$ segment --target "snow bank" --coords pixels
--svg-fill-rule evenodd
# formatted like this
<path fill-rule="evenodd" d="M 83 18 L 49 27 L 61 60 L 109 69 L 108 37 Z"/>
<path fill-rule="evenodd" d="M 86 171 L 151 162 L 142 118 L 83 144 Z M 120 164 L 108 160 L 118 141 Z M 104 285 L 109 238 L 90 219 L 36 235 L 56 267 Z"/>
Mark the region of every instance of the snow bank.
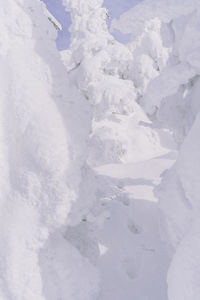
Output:
<path fill-rule="evenodd" d="M 160 205 L 165 222 L 164 229 L 168 237 L 168 240 L 173 248 L 171 253 L 174 253 L 170 268 L 168 274 L 169 300 L 190 299 L 194 300 L 199 298 L 199 290 L 200 258 L 199 253 L 200 245 L 199 216 L 200 212 L 199 207 L 199 180 L 200 176 L 199 161 L 199 146 L 198 138 L 200 127 L 200 116 L 198 114 L 192 128 L 183 143 L 177 162 L 173 168 L 167 172 L 160 187 L 158 187 L 157 192 L 161 200 Z"/>
<path fill-rule="evenodd" d="M 60 280 L 58 293 L 52 297 L 71 299 L 94 299 L 98 286 L 96 271 L 79 253 L 74 253 L 73 246 L 68 245 L 63 236 L 60 237 L 60 245 L 68 251 L 62 255 L 67 257 L 61 263 L 59 255 L 52 256 L 48 257 L 48 251 L 55 253 L 60 251 L 58 244 L 48 247 L 50 237 L 54 237 L 54 232 L 64 225 L 74 202 L 78 200 L 81 177 L 80 167 L 83 165 L 85 144 L 84 138 L 88 133 L 86 123 L 84 134 L 77 127 L 75 117 L 75 111 L 81 124 L 85 112 L 77 110 L 77 102 L 82 99 L 78 92 L 69 87 L 64 67 L 60 61 L 60 57 L 55 45 L 56 31 L 45 15 L 45 9 L 40 1 L 7 0 L 2 2 L 0 14 L 0 29 L 1 33 L 0 54 L 0 74 L 1 78 L 0 89 L 0 129 L 1 149 L 0 155 L 1 177 L 1 191 L 0 262 L 1 271 L 0 280 L 0 299 L 31 300 L 53 299 L 46 294 L 46 286 L 51 283 L 51 288 L 55 289 L 57 283 L 52 280 L 58 272 L 64 280 Z M 80 269 L 85 278 L 81 284 L 82 295 L 79 289 L 79 273 Z M 56 268 L 51 268 L 52 257 Z M 64 286 L 71 286 L 69 293 Z M 39 254 L 47 246 L 45 253 Z M 85 277 L 85 269 L 89 269 Z M 83 153 L 79 154 L 81 146 Z M 72 263 L 69 267 L 68 260 Z"/>

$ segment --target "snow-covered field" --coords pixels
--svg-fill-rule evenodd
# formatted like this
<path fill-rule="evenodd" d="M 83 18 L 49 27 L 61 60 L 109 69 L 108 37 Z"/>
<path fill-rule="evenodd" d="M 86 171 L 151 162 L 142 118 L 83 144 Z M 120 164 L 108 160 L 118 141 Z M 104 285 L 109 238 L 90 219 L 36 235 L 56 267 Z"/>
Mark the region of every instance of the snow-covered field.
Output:
<path fill-rule="evenodd" d="M 0 300 L 200 300 L 200 145 L 199 139 L 200 125 L 200 53 L 200 0 L 145 0 L 135 5 L 137 1 L 122 3 L 109 0 L 111 7 L 119 3 L 118 12 L 132 3 L 132 8 L 120 15 L 118 19 L 109 20 L 104 0 L 63 0 L 63 9 L 71 15 L 70 44 L 66 50 L 59 51 L 56 46 L 57 30 L 61 29 L 59 22 L 48 12 L 44 3 L 39 0 L 9 0 L 1 2 L 0 17 L 0 166 L 1 174 L 0 195 Z M 125 45 L 115 39 L 116 31 L 128 41 Z"/>

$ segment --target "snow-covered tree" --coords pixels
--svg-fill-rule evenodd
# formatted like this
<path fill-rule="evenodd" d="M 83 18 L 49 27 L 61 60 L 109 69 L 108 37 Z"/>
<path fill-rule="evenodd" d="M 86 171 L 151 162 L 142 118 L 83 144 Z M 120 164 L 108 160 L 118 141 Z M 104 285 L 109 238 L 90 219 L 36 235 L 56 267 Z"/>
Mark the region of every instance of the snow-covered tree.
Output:
<path fill-rule="evenodd" d="M 69 216 L 73 202 L 78 200 L 79 188 L 81 177 L 80 167 L 84 159 L 85 135 L 87 136 L 87 127 L 83 119 L 84 113 L 81 107 L 81 97 L 75 89 L 69 87 L 65 69 L 55 45 L 56 31 L 46 16 L 44 5 L 39 1 L 10 0 L 1 2 L 0 19 L 0 74 L 1 78 L 0 89 L 0 128 L 1 152 L 0 156 L 1 176 L 1 188 L 0 213 L 1 217 L 0 236 L 0 300 L 9 300 L 80 299 L 94 299 L 97 292 L 96 282 L 96 272 L 89 262 L 63 237 L 60 229 L 69 221 Z M 75 116 L 79 116 L 79 123 L 84 122 L 85 130 L 81 132 L 82 126 L 77 127 Z M 87 276 L 84 275 L 84 269 L 87 269 Z M 79 154 L 81 146 L 83 152 Z M 76 99 L 79 103 L 77 108 Z"/>
<path fill-rule="evenodd" d="M 150 124 L 150 122 L 137 103 L 138 97 L 138 92 L 134 86 L 135 83 L 127 78 L 129 65 L 133 59 L 131 51 L 125 46 L 116 41 L 108 31 L 106 20 L 107 14 L 105 8 L 101 7 L 103 1 L 74 1 L 66 0 L 64 2 L 72 17 L 71 34 L 71 42 L 69 50 L 65 51 L 63 55 L 71 80 L 82 92 L 86 99 L 91 104 L 92 120 L 92 132 L 89 140 L 90 148 L 88 160 L 91 165 L 97 165 L 108 162 L 115 162 L 135 160 L 146 157 L 154 152 L 159 143 L 158 136 L 149 128 L 138 124 L 142 121 Z M 148 153 L 143 145 L 147 143 L 149 144 Z"/>

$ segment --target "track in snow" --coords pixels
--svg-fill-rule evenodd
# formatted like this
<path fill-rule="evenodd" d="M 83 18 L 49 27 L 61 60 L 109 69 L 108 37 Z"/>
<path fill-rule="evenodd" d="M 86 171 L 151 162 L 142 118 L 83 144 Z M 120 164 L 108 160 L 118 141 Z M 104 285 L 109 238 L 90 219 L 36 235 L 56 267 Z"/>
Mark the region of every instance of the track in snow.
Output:
<path fill-rule="evenodd" d="M 97 173 L 105 178 L 113 185 L 114 194 L 104 199 L 109 214 L 99 234 L 99 246 L 101 255 L 98 264 L 102 283 L 100 300 L 130 300 L 134 299 L 139 300 L 167 300 L 167 294 L 166 277 L 169 264 L 169 259 L 165 245 L 162 241 L 159 232 L 159 211 L 158 202 L 153 192 L 154 188 L 160 181 L 161 174 L 167 169 L 171 167 L 175 159 L 173 152 L 168 155 L 133 164 L 117 164 L 101 166 L 96 169 Z"/>

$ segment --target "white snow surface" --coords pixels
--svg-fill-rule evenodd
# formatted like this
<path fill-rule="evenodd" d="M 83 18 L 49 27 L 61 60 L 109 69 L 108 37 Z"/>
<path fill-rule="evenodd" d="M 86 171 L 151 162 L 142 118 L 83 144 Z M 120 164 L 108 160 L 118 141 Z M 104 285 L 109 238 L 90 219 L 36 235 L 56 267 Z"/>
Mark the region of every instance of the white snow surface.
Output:
<path fill-rule="evenodd" d="M 200 158 L 200 106 L 199 102 L 200 82 L 200 0 L 144 0 L 112 22 L 111 29 L 130 35 L 128 44 L 118 43 L 108 30 L 106 9 L 102 8 L 103 0 L 62 0 L 66 9 L 72 16 L 70 48 L 60 53 L 55 44 L 57 32 L 47 15 L 45 6 L 40 0 L 9 0 L 1 2 L 0 19 L 0 165 L 1 172 L 0 193 L 0 300 L 200 300 L 200 206 L 199 202 Z"/>

